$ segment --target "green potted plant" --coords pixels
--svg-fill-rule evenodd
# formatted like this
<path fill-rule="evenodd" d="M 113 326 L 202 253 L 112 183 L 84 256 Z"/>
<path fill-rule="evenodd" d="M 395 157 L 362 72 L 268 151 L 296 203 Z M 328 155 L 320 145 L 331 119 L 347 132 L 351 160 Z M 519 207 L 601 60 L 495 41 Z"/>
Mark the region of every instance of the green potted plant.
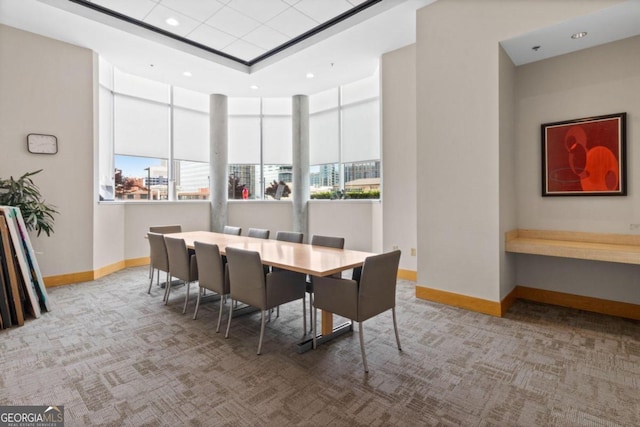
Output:
<path fill-rule="evenodd" d="M 12 206 L 20 208 L 25 224 L 28 230 L 36 230 L 38 237 L 41 232 L 45 232 L 48 237 L 53 231 L 54 215 L 59 213 L 54 206 L 46 203 L 38 187 L 33 181 L 31 177 L 42 171 L 42 169 L 36 171 L 26 173 L 16 180 L 12 176 L 8 179 L 4 179 L 0 178 L 0 205 L 8 206 Z"/>

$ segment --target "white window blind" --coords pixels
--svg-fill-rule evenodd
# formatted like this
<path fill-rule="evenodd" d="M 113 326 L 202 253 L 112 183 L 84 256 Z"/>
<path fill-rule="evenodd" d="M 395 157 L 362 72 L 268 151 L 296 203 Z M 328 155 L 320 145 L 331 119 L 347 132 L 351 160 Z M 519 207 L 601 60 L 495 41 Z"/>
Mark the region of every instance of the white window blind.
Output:
<path fill-rule="evenodd" d="M 170 115 L 169 106 L 162 104 L 116 94 L 114 98 L 114 154 L 161 158 L 166 158 L 169 150 L 169 127 Z"/>
<path fill-rule="evenodd" d="M 154 81 L 140 77 L 124 73 L 116 68 L 114 70 L 114 91 L 120 94 L 125 94 L 137 97 L 169 104 L 170 100 L 170 86 L 166 84 Z"/>
<path fill-rule="evenodd" d="M 339 150 L 340 146 L 339 141 L 339 110 L 330 110 L 310 115 L 309 132 L 310 141 L 309 148 L 309 160 L 311 165 L 334 163 L 339 162 Z"/>
<path fill-rule="evenodd" d="M 177 160 L 185 160 L 197 162 L 209 162 L 209 118 L 208 113 L 200 112 L 182 108 L 174 107 L 173 115 L 174 133 L 174 158 Z"/>
<path fill-rule="evenodd" d="M 202 112 L 209 113 L 209 96 L 203 93 L 193 91 L 177 87 L 173 87 L 173 105 L 199 111 Z"/>
<path fill-rule="evenodd" d="M 263 164 L 289 165 L 292 164 L 292 120 L 290 116 L 264 116 L 262 121 L 263 143 Z"/>
<path fill-rule="evenodd" d="M 379 97 L 379 76 L 378 73 L 374 74 L 374 75 L 346 85 L 342 86 L 341 97 L 342 106 L 368 99 Z"/>
<path fill-rule="evenodd" d="M 379 101 L 377 99 L 343 107 L 342 112 L 342 161 L 346 163 L 351 162 L 380 159 L 380 124 Z"/>
<path fill-rule="evenodd" d="M 262 114 L 267 115 L 292 115 L 292 102 L 291 98 L 263 98 L 262 103 Z"/>
<path fill-rule="evenodd" d="M 228 115 L 260 115 L 260 98 L 228 98 Z"/>
<path fill-rule="evenodd" d="M 309 111 L 311 114 L 320 111 L 322 111 L 339 107 L 338 88 L 334 88 L 313 95 L 309 97 Z"/>
<path fill-rule="evenodd" d="M 228 120 L 228 164 L 260 164 L 260 116 L 230 116 Z"/>
<path fill-rule="evenodd" d="M 113 174 L 114 173 L 113 160 L 113 95 L 111 91 L 101 86 L 99 90 L 99 182 L 100 186 L 113 185 Z"/>

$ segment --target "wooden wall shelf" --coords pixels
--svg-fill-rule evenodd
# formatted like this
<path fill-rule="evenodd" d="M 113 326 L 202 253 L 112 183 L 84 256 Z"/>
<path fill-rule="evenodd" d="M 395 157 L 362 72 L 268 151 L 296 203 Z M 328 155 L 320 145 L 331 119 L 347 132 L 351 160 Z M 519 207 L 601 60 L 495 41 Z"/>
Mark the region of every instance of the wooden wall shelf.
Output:
<path fill-rule="evenodd" d="M 633 264 L 640 264 L 640 235 L 614 234 L 559 231 L 517 229 L 506 233 L 505 238 L 505 252 L 529 254 L 600 261 Z"/>

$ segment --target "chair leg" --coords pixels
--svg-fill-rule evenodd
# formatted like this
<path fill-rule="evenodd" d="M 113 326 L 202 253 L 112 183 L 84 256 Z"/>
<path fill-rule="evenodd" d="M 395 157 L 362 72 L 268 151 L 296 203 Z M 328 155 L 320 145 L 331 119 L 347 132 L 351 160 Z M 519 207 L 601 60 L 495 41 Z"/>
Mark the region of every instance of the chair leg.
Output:
<path fill-rule="evenodd" d="M 396 339 L 397 345 L 399 350 L 402 351 L 401 345 L 400 343 L 398 329 L 397 324 L 395 307 L 393 307 L 392 310 L 392 314 L 393 318 L 394 328 Z"/>
<path fill-rule="evenodd" d="M 193 320 L 196 320 L 198 312 L 200 301 L 201 296 L 202 292 L 198 292 L 197 297 L 196 305 L 193 317 Z"/>
<path fill-rule="evenodd" d="M 186 291 L 185 300 L 182 313 L 184 314 L 186 313 L 187 303 L 188 303 L 190 284 L 192 282 L 186 282 Z"/>
<path fill-rule="evenodd" d="M 225 296 L 221 296 L 220 299 L 220 303 L 219 312 L 218 321 L 216 329 L 216 333 L 219 333 L 220 326 L 223 312 L 224 306 L 224 302 Z M 230 310 L 231 312 L 231 307 Z"/>
<path fill-rule="evenodd" d="M 167 305 L 169 299 L 171 287 L 171 277 L 172 276 L 168 275 L 167 280 L 165 287 L 165 305 Z"/>
<path fill-rule="evenodd" d="M 261 350 L 263 339 L 265 327 L 265 322 L 266 318 L 265 314 L 265 310 L 261 310 L 261 329 L 257 354 L 257 355 L 261 355 Z"/>
<path fill-rule="evenodd" d="M 225 338 L 228 338 L 229 334 L 230 327 L 232 316 L 233 311 L 231 308 L 232 306 L 233 308 L 233 298 L 231 298 L 230 301 L 230 308 L 228 318 L 227 329 L 226 328 Z"/>
<path fill-rule="evenodd" d="M 152 269 L 150 276 L 150 282 L 148 290 L 148 294 L 150 294 L 151 288 L 152 288 L 154 272 Z"/>
<path fill-rule="evenodd" d="M 313 349 L 315 350 L 317 347 L 316 336 L 317 338 L 317 330 L 316 332 L 317 326 L 316 327 L 317 319 L 317 310 L 314 306 L 313 310 L 313 314 L 312 327 L 313 331 L 312 333 Z"/>
<path fill-rule="evenodd" d="M 363 322 L 359 322 L 359 334 L 360 344 L 363 361 L 363 362 L 365 373 L 368 373 L 368 367 L 367 363 L 365 350 L 364 343 L 363 326 Z"/>

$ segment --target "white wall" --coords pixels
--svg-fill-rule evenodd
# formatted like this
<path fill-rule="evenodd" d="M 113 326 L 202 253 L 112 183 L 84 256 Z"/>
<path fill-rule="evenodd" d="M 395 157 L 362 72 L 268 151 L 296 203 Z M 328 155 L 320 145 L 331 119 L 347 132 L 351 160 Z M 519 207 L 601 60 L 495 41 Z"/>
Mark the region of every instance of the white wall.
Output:
<path fill-rule="evenodd" d="M 417 190 L 418 246 L 418 274 L 420 285 L 497 302 L 501 297 L 501 275 L 505 268 L 502 264 L 500 212 L 501 208 L 500 138 L 499 42 L 541 27 L 617 3 L 617 1 L 595 0 L 587 2 L 515 2 L 487 0 L 468 2 L 440 0 L 418 11 L 416 45 L 417 65 L 417 174 L 419 185 Z"/>
<path fill-rule="evenodd" d="M 277 231 L 293 231 L 293 207 L 291 201 L 261 201 L 243 200 L 241 201 L 229 201 L 227 209 L 228 219 L 228 225 L 238 226 L 242 227 L 242 234 L 246 235 L 249 228 L 261 228 L 270 230 L 270 238 L 274 239 Z"/>
<path fill-rule="evenodd" d="M 522 228 L 620 233 L 638 233 L 640 230 L 630 230 L 630 224 L 640 223 L 640 177 L 635 166 L 640 164 L 640 150 L 637 151 L 640 121 L 640 36 L 519 67 L 517 71 L 518 114 L 517 140 L 518 198 L 518 225 Z M 541 197 L 541 165 L 540 124 L 627 111 L 627 142 L 628 154 L 627 163 L 628 195 L 612 197 Z"/>
<path fill-rule="evenodd" d="M 517 150 L 516 167 L 518 171 L 517 195 L 518 228 L 546 229 L 612 233 L 639 233 L 638 229 L 630 230 L 630 224 L 640 223 L 640 177 L 635 166 L 640 164 L 639 138 L 640 134 L 640 36 L 519 67 L 517 73 Z M 627 163 L 628 195 L 612 197 L 541 197 L 541 163 L 540 124 L 544 123 L 627 111 Z M 640 266 L 601 262 L 593 262 L 526 255 L 513 255 L 517 260 L 517 284 L 536 288 L 639 304 L 638 284 Z"/>
<path fill-rule="evenodd" d="M 381 61 L 382 136 L 383 198 L 383 229 L 382 250 L 386 252 L 397 246 L 402 252 L 399 268 L 417 272 L 417 257 L 411 255 L 411 248 L 417 248 L 417 229 L 416 195 L 418 183 L 417 179 L 416 148 L 416 45 L 409 46 L 384 54 Z"/>
<path fill-rule="evenodd" d="M 94 123 L 93 118 L 93 55 L 92 51 L 6 26 L 0 25 L 0 174 L 2 178 L 17 177 L 27 172 L 43 169 L 41 173 L 33 177 L 48 203 L 55 205 L 60 213 L 55 219 L 54 233 L 51 237 L 30 235 L 44 277 L 74 272 L 85 272 L 93 269 L 93 211 L 94 207 L 93 172 Z M 41 155 L 28 153 L 26 146 L 26 137 L 30 132 L 56 135 L 60 151 L 55 155 Z"/>
<path fill-rule="evenodd" d="M 377 252 L 376 244 L 381 234 L 379 228 L 380 220 L 375 218 L 380 216 L 380 200 L 344 200 L 340 201 L 324 200 L 311 200 L 308 208 L 309 222 L 309 237 L 315 234 L 322 235 L 345 237 L 345 248 L 369 252 Z"/>
<path fill-rule="evenodd" d="M 125 255 L 125 242 L 126 238 L 124 225 L 125 223 L 125 205 L 122 203 L 99 203 L 94 210 L 94 238 L 93 242 L 94 270 L 98 269 L 118 263 L 129 258 Z M 141 256 L 148 256 L 148 246 L 146 254 Z"/>
<path fill-rule="evenodd" d="M 500 130 L 499 151 L 499 180 L 500 192 L 499 213 L 500 211 L 498 240 L 500 255 L 500 292 L 499 296 L 502 301 L 516 286 L 515 275 L 515 266 L 510 255 L 505 252 L 505 241 L 503 237 L 506 232 L 517 228 L 516 203 L 514 203 L 516 196 L 516 178 L 515 158 L 516 154 L 515 127 L 516 116 L 515 111 L 515 84 L 516 68 L 504 50 L 499 46 L 499 91 Z"/>
<path fill-rule="evenodd" d="M 150 226 L 180 224 L 183 231 L 210 230 L 210 202 L 206 201 L 173 202 L 163 201 L 155 202 L 147 201 L 138 203 L 124 202 L 125 212 L 123 222 L 125 241 L 124 245 L 125 259 L 132 259 L 149 256 L 149 245 L 145 236 Z"/>

